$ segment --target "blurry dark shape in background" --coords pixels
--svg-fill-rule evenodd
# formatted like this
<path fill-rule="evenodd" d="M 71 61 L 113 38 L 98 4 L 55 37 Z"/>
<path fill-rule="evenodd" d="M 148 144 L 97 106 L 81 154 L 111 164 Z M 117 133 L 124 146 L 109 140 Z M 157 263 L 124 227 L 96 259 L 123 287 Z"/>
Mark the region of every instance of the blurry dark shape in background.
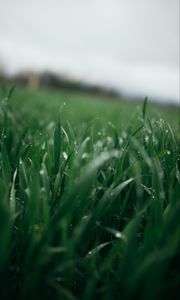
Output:
<path fill-rule="evenodd" d="M 88 83 L 80 81 L 75 80 L 71 78 L 63 76 L 64 75 L 60 76 L 54 73 L 48 71 L 40 73 L 32 72 L 33 71 L 29 71 L 25 72 L 22 72 L 15 75 L 7 75 L 3 72 L 0 72 L 0 82 L 1 82 L 20 85 L 26 86 L 34 89 L 42 87 L 53 88 L 62 90 L 66 90 L 78 92 L 82 91 L 87 92 L 91 94 L 98 95 L 105 95 L 110 96 L 114 98 L 120 97 L 120 93 L 115 90 L 116 89 L 110 88 L 106 88 L 103 86 Z"/>

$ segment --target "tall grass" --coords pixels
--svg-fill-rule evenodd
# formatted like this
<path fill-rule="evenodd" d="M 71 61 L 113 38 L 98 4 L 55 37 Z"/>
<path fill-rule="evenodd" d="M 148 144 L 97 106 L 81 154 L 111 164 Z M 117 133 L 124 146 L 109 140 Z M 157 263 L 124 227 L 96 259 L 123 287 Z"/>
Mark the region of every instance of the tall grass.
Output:
<path fill-rule="evenodd" d="M 90 125 L 83 132 L 80 128 L 75 130 L 69 124 L 65 129 L 62 125 L 63 112 L 59 115 L 55 126 L 41 124 L 41 113 L 36 120 L 24 116 L 22 111 L 11 109 L 11 91 L 6 93 L 0 103 L 0 299 L 65 299 L 69 300 L 80 299 L 88 300 L 95 299 L 169 299 L 169 294 L 173 300 L 178 298 L 180 256 L 180 202 L 179 143 L 178 134 L 164 119 L 149 119 L 147 112 L 147 99 L 144 103 L 141 114 L 137 116 L 140 125 L 135 129 L 133 123 L 120 132 L 110 123 L 106 132 L 107 124 L 97 129 Z"/>

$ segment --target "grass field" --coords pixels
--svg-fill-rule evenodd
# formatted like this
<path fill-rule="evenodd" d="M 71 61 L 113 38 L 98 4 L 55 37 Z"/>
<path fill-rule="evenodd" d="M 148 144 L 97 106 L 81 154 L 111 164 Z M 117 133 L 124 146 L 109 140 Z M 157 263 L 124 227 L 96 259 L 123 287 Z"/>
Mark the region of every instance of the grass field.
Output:
<path fill-rule="evenodd" d="M 138 121 L 142 106 L 142 102 L 133 102 L 127 103 L 126 99 L 122 98 L 120 104 L 117 98 L 112 99 L 108 96 L 97 96 L 82 92 L 73 92 L 42 89 L 38 90 L 16 87 L 12 97 L 11 104 L 17 109 L 21 108 L 22 111 L 36 120 L 40 118 L 42 122 L 51 122 L 57 119 L 58 112 L 63 105 L 62 123 L 66 127 L 66 121 L 70 122 L 72 126 L 80 127 L 83 123 L 86 127 L 88 122 L 95 122 L 97 127 L 105 127 L 109 121 L 115 123 L 116 129 L 124 129 L 133 122 L 134 127 L 139 124 Z M 158 119 L 162 118 L 169 122 L 173 126 L 178 127 L 178 111 L 177 109 L 154 105 L 149 104 L 148 111 L 149 118 L 155 117 Z"/>
<path fill-rule="evenodd" d="M 180 276 L 180 161 L 179 146 L 178 113 L 177 109 L 167 109 L 144 102 L 144 104 L 109 101 L 102 96 L 92 96 L 82 93 L 76 93 L 41 90 L 37 91 L 19 87 L 13 91 L 5 89 L 1 90 L 0 115 L 0 299 L 62 299 L 69 300 L 82 299 L 86 300 L 143 299 L 178 299 Z"/>

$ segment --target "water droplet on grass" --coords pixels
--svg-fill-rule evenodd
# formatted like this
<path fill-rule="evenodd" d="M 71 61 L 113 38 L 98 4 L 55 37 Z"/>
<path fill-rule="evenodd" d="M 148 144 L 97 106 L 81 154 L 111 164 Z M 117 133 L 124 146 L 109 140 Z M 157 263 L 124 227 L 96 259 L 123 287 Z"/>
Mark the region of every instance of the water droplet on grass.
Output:
<path fill-rule="evenodd" d="M 65 160 L 67 160 L 68 156 L 66 152 L 63 152 L 63 156 Z"/>
<path fill-rule="evenodd" d="M 119 232 L 118 231 L 115 235 L 116 238 L 121 238 L 122 236 L 123 235 Z"/>
<path fill-rule="evenodd" d="M 39 173 L 41 174 L 39 175 L 44 175 L 44 170 L 42 168 Z"/>

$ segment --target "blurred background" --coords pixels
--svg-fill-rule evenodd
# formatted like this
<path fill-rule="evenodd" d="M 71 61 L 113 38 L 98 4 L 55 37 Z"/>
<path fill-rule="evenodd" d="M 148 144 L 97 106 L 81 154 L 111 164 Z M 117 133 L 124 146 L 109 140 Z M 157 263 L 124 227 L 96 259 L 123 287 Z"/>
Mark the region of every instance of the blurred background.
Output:
<path fill-rule="evenodd" d="M 164 103 L 179 104 L 179 0 L 67 0 L 0 0 L 0 72 L 2 78 L 13 78 L 35 87 L 41 84 L 53 86 L 69 86 L 73 88 L 97 89 L 133 98 L 142 98 L 147 96 L 154 101 Z"/>

